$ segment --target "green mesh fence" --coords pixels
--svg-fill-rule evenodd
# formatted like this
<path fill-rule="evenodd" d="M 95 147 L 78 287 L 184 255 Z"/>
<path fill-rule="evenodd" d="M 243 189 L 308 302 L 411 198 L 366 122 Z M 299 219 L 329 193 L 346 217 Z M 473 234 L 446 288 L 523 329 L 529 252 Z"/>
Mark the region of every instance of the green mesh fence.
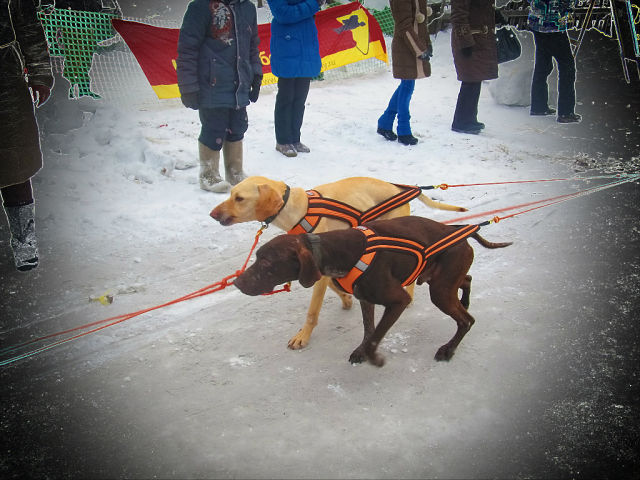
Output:
<path fill-rule="evenodd" d="M 110 14 L 59 9 L 54 10 L 43 8 L 39 15 L 45 30 L 52 58 L 52 65 L 56 74 L 61 74 L 69 83 L 69 98 L 77 99 L 85 96 L 127 106 L 143 106 L 148 109 L 159 105 L 157 98 L 135 58 L 120 36 L 112 29 L 111 20 L 115 15 Z M 322 73 L 316 80 L 331 82 L 387 70 L 389 66 L 377 59 L 371 58 Z M 389 7 L 378 10 L 373 9 L 365 0 L 360 1 L 372 13 L 380 24 L 385 35 L 390 36 L 393 32 L 393 21 Z M 157 16 L 150 18 L 122 18 L 165 28 L 179 28 L 180 24 L 170 20 L 165 20 Z M 271 21 L 271 14 L 268 5 L 265 1 L 262 8 L 258 8 L 258 23 L 267 23 Z M 345 1 L 330 0 L 328 6 L 340 4 Z M 176 98 L 162 101 L 163 104 L 174 101 L 179 102 Z M 274 89 L 274 85 L 265 87 L 265 90 Z M 60 81 L 55 88 L 62 86 Z"/>
<path fill-rule="evenodd" d="M 95 53 L 100 49 L 99 43 L 112 38 L 117 34 L 112 26 L 111 21 L 116 16 L 110 14 L 62 9 L 55 9 L 51 10 L 40 10 L 39 16 L 44 28 L 51 56 L 64 56 L 62 76 L 70 82 L 69 98 L 78 98 L 84 96 L 89 96 L 95 98 L 102 98 L 91 90 L 91 79 L 89 75 Z"/>
<path fill-rule="evenodd" d="M 380 26 L 384 35 L 392 36 L 394 31 L 394 21 L 389 7 L 385 7 L 381 10 L 368 9 L 376 19 Z"/>

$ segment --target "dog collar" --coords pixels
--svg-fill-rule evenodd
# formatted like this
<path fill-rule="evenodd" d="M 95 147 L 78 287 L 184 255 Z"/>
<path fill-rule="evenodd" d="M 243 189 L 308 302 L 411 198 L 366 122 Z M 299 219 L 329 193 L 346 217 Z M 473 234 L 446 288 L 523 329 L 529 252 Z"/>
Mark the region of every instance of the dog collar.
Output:
<path fill-rule="evenodd" d="M 283 204 L 277 212 L 273 215 L 264 220 L 263 224 L 267 225 L 271 223 L 280 213 L 286 205 L 288 201 L 290 194 L 290 188 L 289 186 L 285 184 L 285 188 L 286 186 L 285 192 L 283 196 Z"/>

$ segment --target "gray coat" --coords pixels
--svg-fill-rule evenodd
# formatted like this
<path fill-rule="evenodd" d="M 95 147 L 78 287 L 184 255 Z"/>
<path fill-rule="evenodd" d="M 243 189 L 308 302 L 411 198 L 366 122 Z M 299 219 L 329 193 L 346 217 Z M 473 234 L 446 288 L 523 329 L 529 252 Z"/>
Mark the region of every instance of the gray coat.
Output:
<path fill-rule="evenodd" d="M 0 0 L 0 124 L 3 130 L 0 136 L 0 187 L 22 183 L 34 175 L 42 167 L 42 158 L 39 141 L 39 136 L 32 99 L 25 78 L 24 70 L 26 69 L 29 81 L 35 85 L 53 87 L 53 80 L 46 41 L 42 26 L 39 22 L 33 0 Z"/>

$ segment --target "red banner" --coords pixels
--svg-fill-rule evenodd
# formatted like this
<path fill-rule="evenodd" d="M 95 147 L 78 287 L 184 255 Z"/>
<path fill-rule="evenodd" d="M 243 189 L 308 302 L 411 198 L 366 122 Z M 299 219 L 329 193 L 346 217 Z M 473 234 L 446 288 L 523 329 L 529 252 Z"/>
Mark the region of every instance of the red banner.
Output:
<path fill-rule="evenodd" d="M 369 58 L 377 58 L 386 63 L 388 60 L 384 38 L 379 25 L 373 16 L 358 1 L 334 7 L 318 12 L 315 19 L 319 35 L 320 53 L 322 60 L 322 72 Z M 180 96 L 177 84 L 176 64 L 179 29 L 161 28 L 135 22 L 113 19 L 113 26 L 123 38 L 136 58 L 151 85 L 159 98 L 174 98 Z M 257 27 L 260 39 L 259 47 L 264 76 L 263 85 L 275 83 L 278 79 L 271 73 L 270 56 L 270 24 L 262 24 Z"/>

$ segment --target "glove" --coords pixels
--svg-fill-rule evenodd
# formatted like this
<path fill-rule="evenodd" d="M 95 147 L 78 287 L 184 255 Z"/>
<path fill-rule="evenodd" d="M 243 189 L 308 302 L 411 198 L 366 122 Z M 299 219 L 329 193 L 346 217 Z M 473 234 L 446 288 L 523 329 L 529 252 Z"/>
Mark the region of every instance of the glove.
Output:
<path fill-rule="evenodd" d="M 198 110 L 199 106 L 199 93 L 197 92 L 193 92 L 181 94 L 181 100 L 184 106 L 191 109 Z"/>
<path fill-rule="evenodd" d="M 433 55 L 433 48 L 431 44 L 429 44 L 426 51 L 425 51 L 418 56 L 419 59 L 424 60 L 429 60 Z"/>
<path fill-rule="evenodd" d="M 495 24 L 496 26 L 501 25 L 506 25 L 510 24 L 508 19 L 501 10 L 497 9 L 495 9 L 495 15 L 494 13 L 495 20 Z"/>
<path fill-rule="evenodd" d="M 259 96 L 261 84 L 264 75 L 256 74 L 253 79 L 250 90 L 249 94 L 249 98 L 251 102 L 255 103 L 257 100 Z"/>
<path fill-rule="evenodd" d="M 463 47 L 461 50 L 463 56 L 468 58 L 471 57 L 473 51 L 473 47 L 471 46 L 467 47 Z"/>
<path fill-rule="evenodd" d="M 51 89 L 47 86 L 34 84 L 28 81 L 28 85 L 31 90 L 32 99 L 36 107 L 39 107 L 45 103 L 48 99 L 50 95 Z"/>

